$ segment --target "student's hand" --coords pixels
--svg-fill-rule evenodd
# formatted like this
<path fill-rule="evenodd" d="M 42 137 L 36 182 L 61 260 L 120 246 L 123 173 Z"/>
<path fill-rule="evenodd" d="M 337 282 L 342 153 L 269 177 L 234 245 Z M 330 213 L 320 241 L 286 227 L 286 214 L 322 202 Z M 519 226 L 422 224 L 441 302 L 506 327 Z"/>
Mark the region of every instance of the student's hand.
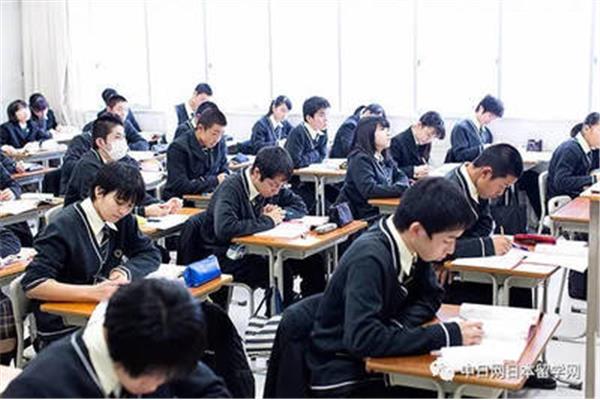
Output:
<path fill-rule="evenodd" d="M 415 166 L 414 169 L 414 175 L 415 179 L 420 179 L 428 176 L 432 168 L 428 165 L 421 165 L 419 166 Z"/>
<path fill-rule="evenodd" d="M 462 321 L 458 323 L 461 331 L 463 345 L 473 345 L 481 343 L 483 335 L 482 323 L 479 321 Z"/>
<path fill-rule="evenodd" d="M 129 280 L 127 276 L 123 271 L 116 269 L 110 272 L 109 276 L 109 280 L 116 284 L 125 284 L 129 283 Z"/>
<path fill-rule="evenodd" d="M 495 253 L 495 255 L 499 255 L 500 256 L 506 254 L 511 248 L 511 241 L 509 238 L 502 235 L 495 235 L 492 237 Z"/>
<path fill-rule="evenodd" d="M 161 203 L 163 204 L 156 203 L 158 204 L 154 204 L 146 206 L 145 206 L 144 210 L 145 216 L 150 217 L 160 217 L 168 215 L 170 212 L 170 206 L 166 203 Z"/>
<path fill-rule="evenodd" d="M 175 197 L 168 199 L 168 201 L 164 204 L 169 207 L 169 213 L 172 214 L 176 213 L 182 209 L 183 205 L 183 200 L 179 198 Z"/>
<path fill-rule="evenodd" d="M 20 161 L 16 163 L 16 171 L 17 173 L 21 173 L 25 172 L 26 169 L 24 163 L 21 161 Z"/>
<path fill-rule="evenodd" d="M 13 191 L 10 189 L 8 188 L 1 191 L 0 192 L 0 201 L 6 201 L 13 200 L 15 199 L 15 195 Z"/>
<path fill-rule="evenodd" d="M 225 179 L 228 175 L 226 173 L 222 173 L 217 176 L 218 184 L 221 184 Z"/>
<path fill-rule="evenodd" d="M 268 204 L 263 210 L 263 215 L 265 215 L 271 218 L 275 224 L 275 225 L 279 225 L 284 219 L 285 215 L 285 211 L 279 207 L 271 205 L 273 207 L 270 207 L 267 212 L 267 209 Z"/>
<path fill-rule="evenodd" d="M 443 287 L 447 284 L 450 284 L 452 281 L 452 275 L 451 271 L 443 267 L 439 267 L 436 272 L 437 277 L 438 279 L 438 283 L 439 283 L 441 287 Z"/>
<path fill-rule="evenodd" d="M 110 298 L 122 284 L 117 281 L 106 280 L 106 281 L 101 282 L 92 286 L 92 297 L 98 301 L 102 301 Z"/>
<path fill-rule="evenodd" d="M 12 157 L 13 157 L 19 153 L 17 149 L 10 145 L 4 145 L 0 148 L 2 152 L 4 152 L 7 156 Z"/>

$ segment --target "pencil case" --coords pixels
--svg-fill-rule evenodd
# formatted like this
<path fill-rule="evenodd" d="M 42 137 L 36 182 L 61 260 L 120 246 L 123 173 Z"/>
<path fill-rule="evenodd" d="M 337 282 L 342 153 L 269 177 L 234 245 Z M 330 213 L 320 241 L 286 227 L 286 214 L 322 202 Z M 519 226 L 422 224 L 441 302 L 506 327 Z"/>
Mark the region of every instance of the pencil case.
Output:
<path fill-rule="evenodd" d="M 187 265 L 183 273 L 183 276 L 186 286 L 191 287 L 197 287 L 207 282 L 217 278 L 221 275 L 221 271 L 217 257 L 213 255 L 206 258 Z"/>
<path fill-rule="evenodd" d="M 556 244 L 556 239 L 552 236 L 548 235 L 530 234 L 514 234 L 514 241 L 521 244 L 530 245 L 541 244 L 539 243 L 548 244 L 552 244 L 552 245 Z"/>

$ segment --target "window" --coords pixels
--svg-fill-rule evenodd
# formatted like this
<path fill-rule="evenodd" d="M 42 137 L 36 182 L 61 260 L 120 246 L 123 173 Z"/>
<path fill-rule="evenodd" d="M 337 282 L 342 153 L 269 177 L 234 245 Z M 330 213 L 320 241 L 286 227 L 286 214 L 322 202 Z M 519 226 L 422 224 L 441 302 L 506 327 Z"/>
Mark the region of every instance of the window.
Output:
<path fill-rule="evenodd" d="M 502 63 L 502 96 L 506 106 L 506 115 L 513 117 L 539 119 L 581 119 L 588 109 L 591 25 L 591 2 L 587 0 L 559 1 L 555 0 L 533 0 L 529 1 L 507 0 L 503 2 Z"/>
<path fill-rule="evenodd" d="M 301 105 L 306 98 L 316 95 L 326 97 L 331 104 L 334 112 L 339 111 L 339 76 L 338 53 L 338 2 L 330 0 L 323 0 L 316 3 L 297 0 L 271 1 L 271 9 L 273 70 L 273 94 L 284 94 L 290 97 L 294 105 L 294 110 L 301 110 Z"/>
<path fill-rule="evenodd" d="M 416 88 L 417 92 L 416 110 L 418 114 L 431 110 L 439 111 L 444 117 L 469 115 L 481 98 L 486 94 L 497 94 L 497 69 L 499 5 L 498 1 L 458 0 L 450 2 L 438 0 L 417 1 L 417 57 L 418 63 Z"/>
<path fill-rule="evenodd" d="M 152 107 L 173 114 L 175 105 L 185 101 L 191 96 L 196 84 L 206 81 L 205 68 L 205 56 L 202 1 L 172 0 L 167 2 L 160 0 L 149 0 L 147 4 L 150 78 L 152 101 Z"/>
<path fill-rule="evenodd" d="M 255 1 L 233 0 L 222 1 L 214 0 L 206 0 L 207 39 L 208 51 L 208 80 L 215 92 L 215 99 L 222 108 L 229 111 L 262 111 L 267 109 L 271 99 L 270 87 L 268 2 L 264 0 Z"/>
<path fill-rule="evenodd" d="M 358 105 L 379 102 L 388 114 L 403 115 L 411 115 L 413 110 L 413 88 L 414 76 L 413 71 L 414 49 L 414 9 L 412 1 L 390 2 L 365 2 L 354 0 L 341 2 L 341 82 L 342 90 L 341 107 L 344 114 L 351 114 Z"/>
<path fill-rule="evenodd" d="M 594 15 L 593 13 L 595 31 L 594 32 L 594 53 L 592 65 L 592 76 L 591 89 L 592 98 L 591 111 L 600 111 L 600 4 L 596 1 L 594 4 Z"/>

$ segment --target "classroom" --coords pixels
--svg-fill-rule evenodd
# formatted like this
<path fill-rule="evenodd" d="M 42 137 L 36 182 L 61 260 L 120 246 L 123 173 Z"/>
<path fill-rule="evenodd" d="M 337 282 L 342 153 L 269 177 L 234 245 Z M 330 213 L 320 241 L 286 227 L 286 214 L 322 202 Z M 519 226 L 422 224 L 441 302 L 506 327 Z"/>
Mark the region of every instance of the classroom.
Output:
<path fill-rule="evenodd" d="M 56 398 L 142 397 L 160 398 L 600 398 L 600 0 L 0 0 L 0 398 Z"/>

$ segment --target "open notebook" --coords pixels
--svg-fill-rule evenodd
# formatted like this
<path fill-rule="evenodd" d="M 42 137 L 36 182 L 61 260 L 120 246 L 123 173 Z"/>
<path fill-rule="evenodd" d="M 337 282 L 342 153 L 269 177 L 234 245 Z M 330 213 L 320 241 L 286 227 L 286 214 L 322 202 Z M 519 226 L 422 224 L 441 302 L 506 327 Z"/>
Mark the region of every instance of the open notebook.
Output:
<path fill-rule="evenodd" d="M 483 341 L 478 345 L 445 347 L 439 350 L 438 364 L 455 372 L 464 371 L 474 368 L 491 367 L 518 362 L 526 347 L 531 330 L 539 321 L 541 315 L 539 310 L 484 305 L 467 303 L 463 303 L 460 308 L 459 319 L 481 321 L 484 334 Z"/>
<path fill-rule="evenodd" d="M 178 214 L 172 214 L 167 216 L 159 217 L 152 217 L 146 219 L 145 226 L 159 230 L 166 230 L 174 227 L 184 223 L 189 219 L 190 215 Z"/>
<path fill-rule="evenodd" d="M 32 210 L 36 209 L 39 203 L 39 200 L 29 199 L 21 199 L 19 200 L 13 200 L 0 202 L 0 216 L 11 215 L 16 215 Z"/>

